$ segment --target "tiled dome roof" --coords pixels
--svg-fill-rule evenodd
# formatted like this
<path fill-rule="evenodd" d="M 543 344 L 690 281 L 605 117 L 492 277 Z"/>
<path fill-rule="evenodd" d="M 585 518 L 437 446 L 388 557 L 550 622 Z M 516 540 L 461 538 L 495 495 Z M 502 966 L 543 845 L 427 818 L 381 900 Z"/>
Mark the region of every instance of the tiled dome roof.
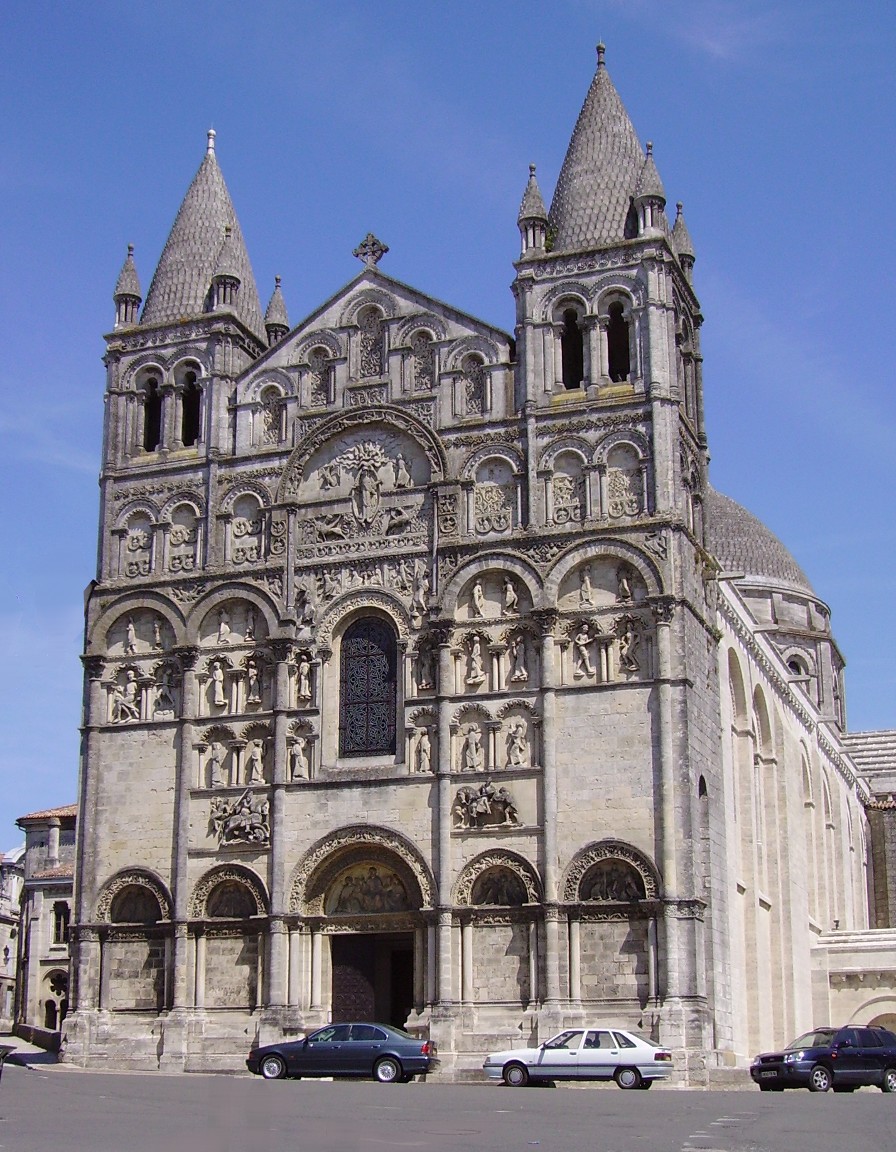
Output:
<path fill-rule="evenodd" d="M 808 578 L 783 543 L 755 516 L 735 501 L 711 488 L 707 488 L 704 503 L 704 522 L 708 550 L 716 557 L 724 571 L 736 572 L 793 587 L 814 597 L 814 592 Z"/>

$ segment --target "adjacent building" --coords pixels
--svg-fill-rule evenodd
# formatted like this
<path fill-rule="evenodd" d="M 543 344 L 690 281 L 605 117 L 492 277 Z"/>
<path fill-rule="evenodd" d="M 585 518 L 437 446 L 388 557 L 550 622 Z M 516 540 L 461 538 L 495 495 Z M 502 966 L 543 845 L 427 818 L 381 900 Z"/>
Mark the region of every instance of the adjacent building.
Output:
<path fill-rule="evenodd" d="M 518 216 L 514 333 L 504 332 L 387 275 L 384 244 L 370 234 L 358 245 L 359 273 L 297 325 L 290 324 L 279 278 L 263 313 L 243 236 L 218 163 L 213 132 L 145 295 L 130 250 L 115 288 L 116 325 L 108 337 L 98 567 L 88 598 L 72 996 L 64 1058 L 83 1064 L 204 1069 L 242 1066 L 247 1047 L 342 1017 L 394 1021 L 437 1040 L 447 1075 L 478 1067 L 483 1051 L 591 1019 L 613 1020 L 673 1045 L 682 1075 L 694 1081 L 837 1011 L 838 990 L 826 974 L 831 941 L 869 930 L 868 790 L 844 739 L 843 666 L 826 606 L 784 546 L 754 516 L 710 487 L 694 248 L 679 204 L 672 220 L 651 146 L 643 147 L 604 66 L 603 47 L 548 211 L 532 167 Z M 896 1011 L 887 959 L 880 962 L 885 995 L 852 1004 L 863 1020 Z"/>
<path fill-rule="evenodd" d="M 0 1032 L 10 1032 L 14 1017 L 15 993 L 18 967 L 18 937 L 20 922 L 20 901 L 24 868 L 23 863 L 24 847 L 20 847 L 5 854 L 0 860 Z"/>

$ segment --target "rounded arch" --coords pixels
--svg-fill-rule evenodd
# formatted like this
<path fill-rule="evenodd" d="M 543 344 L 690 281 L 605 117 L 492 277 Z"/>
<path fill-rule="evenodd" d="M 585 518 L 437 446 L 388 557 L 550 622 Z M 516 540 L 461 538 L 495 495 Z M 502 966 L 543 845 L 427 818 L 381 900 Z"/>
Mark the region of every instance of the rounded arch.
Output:
<path fill-rule="evenodd" d="M 396 300 L 390 293 L 374 287 L 367 287 L 351 297 L 344 307 L 339 319 L 339 327 L 345 327 L 358 324 L 360 315 L 366 308 L 373 306 L 380 309 L 385 319 L 394 319 L 398 314 L 398 308 Z"/>
<path fill-rule="evenodd" d="M 447 457 L 440 439 L 429 426 L 411 413 L 386 405 L 373 405 L 360 410 L 351 410 L 335 414 L 317 424 L 292 452 L 281 476 L 277 494 L 277 502 L 288 503 L 295 499 L 306 467 L 314 453 L 331 439 L 336 440 L 357 429 L 367 429 L 377 424 L 397 429 L 414 439 L 427 457 L 433 481 L 442 479 L 447 471 Z"/>
<path fill-rule="evenodd" d="M 598 316 L 608 317 L 611 306 L 615 303 L 621 303 L 628 315 L 638 302 L 635 292 L 631 286 L 614 281 L 601 286 L 595 298 L 595 311 Z"/>
<path fill-rule="evenodd" d="M 753 693 L 752 703 L 754 720 L 759 753 L 765 757 L 774 757 L 774 736 L 771 716 L 765 695 L 761 687 L 757 685 Z"/>
<path fill-rule="evenodd" d="M 160 522 L 170 522 L 174 513 L 187 506 L 197 519 L 202 518 L 205 512 L 205 501 L 199 494 L 189 491 L 184 491 L 175 494 L 168 499 L 162 507 L 159 516 Z"/>
<path fill-rule="evenodd" d="M 286 370 L 268 367 L 256 377 L 250 379 L 244 383 L 243 388 L 244 398 L 249 401 L 259 401 L 265 389 L 271 386 L 276 387 L 282 396 L 292 396 L 295 392 L 295 385 L 293 377 Z"/>
<path fill-rule="evenodd" d="M 171 368 L 171 375 L 177 384 L 182 385 L 189 383 L 198 383 L 204 374 L 204 366 L 197 357 L 189 352 L 183 353 L 178 352 Z M 192 374 L 192 380 L 187 378 Z"/>
<path fill-rule="evenodd" d="M 431 312 L 416 314 L 403 320 L 396 332 L 395 346 L 409 346 L 412 338 L 418 331 L 427 331 L 435 341 L 444 341 L 447 336 L 447 326 L 443 320 Z"/>
<path fill-rule="evenodd" d="M 121 529 L 128 529 L 133 518 L 141 515 L 147 517 L 153 524 L 159 516 L 159 507 L 152 501 L 145 499 L 140 499 L 125 504 L 116 516 L 115 527 Z"/>
<path fill-rule="evenodd" d="M 650 453 L 646 437 L 637 429 L 625 429 L 611 432 L 600 440 L 593 452 L 592 462 L 596 464 L 609 465 L 609 456 L 614 449 L 621 448 L 630 449 L 638 459 L 639 464 L 646 464 L 649 460 Z"/>
<path fill-rule="evenodd" d="M 463 723 L 465 719 L 479 718 L 489 722 L 494 719 L 492 711 L 482 703 L 472 700 L 463 703 L 455 709 L 450 722 L 452 727 L 456 728 Z"/>
<path fill-rule="evenodd" d="M 580 885 L 587 872 L 596 864 L 609 860 L 617 860 L 629 865 L 637 872 L 643 884 L 646 900 L 658 899 L 661 894 L 661 885 L 659 873 L 652 861 L 640 850 L 622 840 L 608 839 L 593 844 L 581 850 L 573 858 L 566 870 L 561 889 L 565 902 L 576 902 L 581 900 Z"/>
<path fill-rule="evenodd" d="M 449 371 L 459 371 L 462 367 L 464 359 L 471 353 L 476 353 L 482 356 L 485 366 L 490 367 L 498 363 L 500 359 L 500 353 L 496 343 L 481 335 L 468 335 L 453 342 L 446 350 L 444 360 L 445 368 Z"/>
<path fill-rule="evenodd" d="M 591 446 L 582 438 L 570 435 L 553 440 L 543 451 L 538 464 L 539 469 L 554 469 L 556 458 L 565 453 L 570 453 L 580 457 L 583 466 L 589 464 L 592 451 Z"/>
<path fill-rule="evenodd" d="M 447 616 L 453 616 L 457 609 L 461 594 L 470 582 L 478 577 L 483 577 L 492 572 L 500 576 L 508 573 L 518 578 L 525 587 L 533 605 L 539 605 L 542 596 L 540 576 L 536 569 L 526 560 L 513 553 L 490 548 L 487 556 L 482 556 L 471 560 L 456 571 L 441 592 L 442 612 Z"/>
<path fill-rule="evenodd" d="M 261 509 L 267 509 L 271 504 L 271 496 L 266 487 L 260 483 L 246 480 L 238 481 L 226 491 L 221 501 L 221 512 L 225 514 L 231 514 L 237 501 L 246 496 L 252 496 L 258 499 Z"/>
<path fill-rule="evenodd" d="M 343 347 L 336 335 L 327 331 L 316 331 L 305 336 L 296 346 L 291 361 L 296 364 L 308 366 L 310 358 L 316 349 L 322 348 L 328 353 L 328 357 L 332 359 L 339 359 L 344 358 L 345 352 Z"/>
<path fill-rule="evenodd" d="M 226 588 L 219 588 L 196 600 L 186 618 L 186 636 L 189 643 L 201 643 L 202 626 L 209 616 L 229 604 L 248 603 L 260 614 L 264 624 L 264 628 L 269 636 L 276 628 L 279 616 L 276 603 L 268 592 L 257 585 L 242 581 L 235 581 L 227 584 Z M 253 644 L 262 639 L 260 627 L 255 638 L 234 637 L 234 642 Z"/>
<path fill-rule="evenodd" d="M 123 595 L 105 607 L 101 614 L 89 626 L 85 651 L 90 654 L 98 649 L 104 652 L 108 651 L 113 642 L 111 635 L 118 625 L 130 615 L 145 610 L 158 614 L 169 626 L 173 632 L 175 645 L 182 643 L 185 629 L 185 617 L 178 607 L 167 598 L 153 591 L 142 591 Z"/>
<path fill-rule="evenodd" d="M 254 911 L 250 914 L 260 916 L 268 915 L 268 900 L 266 890 L 261 878 L 249 868 L 239 864 L 222 864 L 214 867 L 204 874 L 195 885 L 189 901 L 190 915 L 192 919 L 205 919 L 209 914 L 208 906 L 209 899 L 220 885 L 233 884 L 241 886 L 250 895 Z"/>
<path fill-rule="evenodd" d="M 352 863 L 376 854 L 398 866 L 396 870 L 405 882 L 410 901 L 420 909 L 434 906 L 435 884 L 431 871 L 416 846 L 404 836 L 388 828 L 371 825 L 352 825 L 329 834 L 316 842 L 304 855 L 294 871 L 289 888 L 289 911 L 294 914 L 323 915 L 326 893 L 333 880 Z"/>
<path fill-rule="evenodd" d="M 476 883 L 484 874 L 492 870 L 501 869 L 509 871 L 519 882 L 525 895 L 524 904 L 539 904 L 543 895 L 543 887 L 536 868 L 522 855 L 508 850 L 498 849 L 483 852 L 467 863 L 461 871 L 454 885 L 453 900 L 455 904 L 469 906 L 473 904 L 473 894 Z"/>
<path fill-rule="evenodd" d="M 521 453 L 509 445 L 495 444 L 480 448 L 470 454 L 464 462 L 458 475 L 463 479 L 474 479 L 479 468 L 485 463 L 492 459 L 497 459 L 509 464 L 515 474 L 521 474 L 524 470 L 524 463 Z"/>
<path fill-rule="evenodd" d="M 732 720 L 740 726 L 745 724 L 748 717 L 747 696 L 744 677 L 739 657 L 733 648 L 728 648 L 727 659 L 727 666 L 728 682 L 732 704 Z"/>
<path fill-rule="evenodd" d="M 318 644 L 325 648 L 330 646 L 335 638 L 341 637 L 352 623 L 364 615 L 381 615 L 396 628 L 399 644 L 408 644 L 411 632 L 409 615 L 406 608 L 398 596 L 382 589 L 366 588 L 342 593 L 330 603 L 318 626 L 317 633 Z"/>
<path fill-rule="evenodd" d="M 624 561 L 631 566 L 646 585 L 648 598 L 664 594 L 662 575 L 653 560 L 645 553 L 628 542 L 617 538 L 596 540 L 573 547 L 556 560 L 544 582 L 543 605 L 549 607 L 557 603 L 561 585 L 573 569 L 584 562 L 606 559 Z"/>
<path fill-rule="evenodd" d="M 554 320 L 558 312 L 562 313 L 565 307 L 574 306 L 584 317 L 590 310 L 589 304 L 590 296 L 589 288 L 583 283 L 578 281 L 566 281 L 551 288 L 542 298 L 537 315 L 537 321 L 544 323 Z"/>
<path fill-rule="evenodd" d="M 103 884 L 97 899 L 95 909 L 95 919 L 100 922 L 112 922 L 112 904 L 118 896 L 130 888 L 141 888 L 149 892 L 158 903 L 161 920 L 171 921 L 172 902 L 166 886 L 161 879 L 150 870 L 143 868 L 129 868 L 116 873 Z"/>

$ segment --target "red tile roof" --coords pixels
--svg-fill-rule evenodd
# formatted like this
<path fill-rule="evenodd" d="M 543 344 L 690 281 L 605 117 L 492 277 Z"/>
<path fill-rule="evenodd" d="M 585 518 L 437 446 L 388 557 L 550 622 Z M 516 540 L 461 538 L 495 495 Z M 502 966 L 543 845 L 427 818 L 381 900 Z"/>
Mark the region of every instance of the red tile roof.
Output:
<path fill-rule="evenodd" d="M 35 812 L 19 817 L 16 822 L 20 824 L 24 821 L 34 821 L 52 818 L 56 818 L 77 817 L 78 806 L 74 804 L 64 806 Z"/>

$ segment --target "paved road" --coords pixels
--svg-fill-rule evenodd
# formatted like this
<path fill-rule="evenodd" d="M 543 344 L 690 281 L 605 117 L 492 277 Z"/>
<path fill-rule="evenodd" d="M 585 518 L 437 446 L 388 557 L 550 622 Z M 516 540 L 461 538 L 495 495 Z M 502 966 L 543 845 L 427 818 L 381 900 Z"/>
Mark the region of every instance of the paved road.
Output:
<path fill-rule="evenodd" d="M 843 1148 L 885 1152 L 894 1147 L 896 1098 L 867 1088 L 851 1095 L 761 1094 L 757 1091 L 709 1092 L 664 1090 L 625 1093 L 613 1087 L 564 1087 L 516 1090 L 495 1086 L 417 1084 L 387 1086 L 363 1082 L 266 1082 L 256 1078 L 195 1075 L 170 1076 L 82 1072 L 66 1067 L 6 1067 L 0 1085 L 0 1151 L 5 1152 L 44 1152 L 55 1147 L 70 1152 L 453 1152 L 585 1152 L 843 1152 Z"/>

